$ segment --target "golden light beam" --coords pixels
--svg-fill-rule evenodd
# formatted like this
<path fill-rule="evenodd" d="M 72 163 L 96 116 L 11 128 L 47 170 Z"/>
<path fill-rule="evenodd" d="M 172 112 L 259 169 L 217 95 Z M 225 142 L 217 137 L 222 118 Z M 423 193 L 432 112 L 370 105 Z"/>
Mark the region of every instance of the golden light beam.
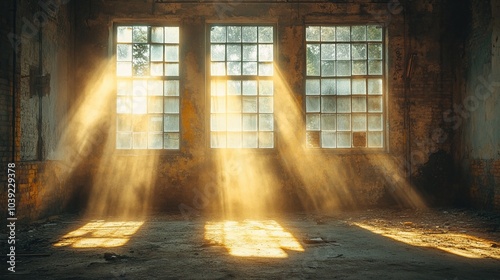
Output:
<path fill-rule="evenodd" d="M 245 220 L 240 222 L 227 220 L 219 222 L 207 222 L 205 226 L 205 240 L 212 243 L 223 245 L 231 255 L 241 257 L 281 258 L 288 258 L 287 250 L 302 252 L 304 251 L 303 247 L 295 238 L 292 234 L 288 232 L 274 220 Z"/>

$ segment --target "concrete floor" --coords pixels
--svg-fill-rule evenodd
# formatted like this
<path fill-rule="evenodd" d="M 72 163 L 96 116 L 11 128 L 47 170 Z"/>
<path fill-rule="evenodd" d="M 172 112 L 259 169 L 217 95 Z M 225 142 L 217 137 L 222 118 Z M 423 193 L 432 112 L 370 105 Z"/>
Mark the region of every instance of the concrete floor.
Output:
<path fill-rule="evenodd" d="M 457 210 L 438 211 L 382 210 L 361 211 L 330 215 L 294 214 L 227 222 L 205 216 L 187 220 L 179 215 L 156 214 L 136 223 L 121 223 L 108 220 L 90 220 L 68 215 L 55 217 L 50 220 L 17 229 L 16 272 L 11 273 L 2 268 L 1 279 L 461 279 L 500 279 L 500 219 L 498 214 L 485 213 Z M 6 248 L 6 235 L 1 237 L 3 253 Z M 4 266 L 7 257 L 2 253 Z"/>

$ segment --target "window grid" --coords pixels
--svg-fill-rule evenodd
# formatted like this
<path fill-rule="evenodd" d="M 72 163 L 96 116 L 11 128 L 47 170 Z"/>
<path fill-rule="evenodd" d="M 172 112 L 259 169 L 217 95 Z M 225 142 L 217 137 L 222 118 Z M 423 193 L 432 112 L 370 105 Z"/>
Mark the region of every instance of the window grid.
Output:
<path fill-rule="evenodd" d="M 272 78 L 273 74 L 274 41 L 273 26 L 262 26 L 230 25 L 228 26 L 212 26 L 210 33 L 210 68 L 211 76 L 210 87 L 211 91 L 210 144 L 211 148 L 274 148 L 274 87 Z"/>
<path fill-rule="evenodd" d="M 180 108 L 179 85 L 179 28 L 171 26 L 116 26 L 116 54 L 117 96 L 116 149 L 179 149 L 180 143 Z"/>
<path fill-rule="evenodd" d="M 384 42 L 382 27 L 375 25 L 360 25 L 356 26 L 306 26 L 306 97 L 306 146 L 312 148 L 384 148 L 383 87 Z"/>

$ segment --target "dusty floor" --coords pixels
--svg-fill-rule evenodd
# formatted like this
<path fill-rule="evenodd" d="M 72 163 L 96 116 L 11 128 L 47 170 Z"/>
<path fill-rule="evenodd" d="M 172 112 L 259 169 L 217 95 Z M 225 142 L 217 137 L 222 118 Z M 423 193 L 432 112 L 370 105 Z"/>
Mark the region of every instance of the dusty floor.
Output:
<path fill-rule="evenodd" d="M 151 216 L 143 221 L 128 222 L 105 220 L 88 220 L 72 216 L 60 216 L 44 222 L 17 229 L 16 273 L 7 272 L 5 264 L 6 258 L 4 252 L 2 262 L 4 267 L 0 275 L 1 279 L 500 279 L 500 215 L 496 214 L 457 210 L 412 211 L 408 210 L 372 210 L 370 211 L 342 213 L 328 216 L 300 214 L 233 221 L 224 221 L 203 217 L 187 220 L 181 216 L 161 214 Z M 6 235 L 2 235 L 2 252 L 6 250 Z"/>

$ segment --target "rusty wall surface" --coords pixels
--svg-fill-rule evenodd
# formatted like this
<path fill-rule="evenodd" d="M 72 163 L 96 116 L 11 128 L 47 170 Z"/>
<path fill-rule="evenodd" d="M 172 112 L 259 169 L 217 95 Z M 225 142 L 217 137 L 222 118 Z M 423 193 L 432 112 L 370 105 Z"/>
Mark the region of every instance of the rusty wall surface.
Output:
<path fill-rule="evenodd" d="M 443 121 L 442 112 L 451 107 L 451 92 L 443 89 L 443 84 L 449 83 L 443 69 L 443 55 L 446 51 L 441 44 L 441 17 L 446 11 L 440 1 L 414 1 L 404 4 L 402 9 L 386 3 L 371 3 L 364 1 L 345 3 L 288 4 L 284 3 L 266 4 L 179 4 L 155 4 L 151 1 L 86 1 L 77 3 L 76 33 L 77 37 L 76 76 L 79 83 L 76 88 L 82 88 L 103 63 L 111 61 L 113 23 L 175 23 L 181 27 L 181 148 L 179 152 L 157 154 L 159 161 L 155 167 L 154 204 L 157 209 L 178 209 L 180 204 L 195 208 L 197 193 L 208 184 L 217 184 L 222 180 L 229 180 L 218 175 L 216 155 L 207 145 L 209 111 L 205 79 L 206 67 L 205 32 L 207 24 L 217 22 L 259 23 L 266 22 L 277 24 L 277 36 L 278 52 L 275 59 L 290 94 L 286 96 L 276 96 L 276 101 L 288 98 L 302 108 L 304 101 L 304 82 L 303 75 L 305 67 L 304 23 L 384 23 L 387 27 L 387 60 L 388 66 L 387 109 L 388 151 L 374 153 L 315 151 L 290 147 L 291 135 L 300 141 L 305 140 L 303 108 L 288 118 L 297 122 L 285 132 L 286 120 L 277 120 L 277 147 L 273 151 L 252 155 L 271 166 L 267 171 L 277 178 L 273 191 L 282 194 L 282 198 L 277 204 L 290 209 L 298 209 L 309 204 L 305 190 L 317 185 L 314 189 L 336 189 L 335 185 L 342 185 L 345 192 L 330 194 L 337 197 L 339 206 L 352 207 L 363 207 L 394 203 L 401 188 L 412 188 L 402 182 L 408 171 L 406 167 L 410 164 L 412 174 L 423 185 L 434 179 L 424 170 L 432 154 L 449 154 L 451 143 L 445 136 L 451 126 Z M 93 174 L 98 173 L 99 152 L 108 151 L 97 142 L 90 149 L 97 152 L 88 156 L 82 170 L 88 173 L 86 188 L 91 189 Z M 303 173 L 304 165 L 299 163 L 301 158 L 309 160 L 307 167 L 321 175 L 316 184 Z M 406 64 L 409 53 L 416 53 L 416 58 L 409 82 L 405 83 Z M 114 155 L 116 164 L 132 159 L 143 160 L 145 155 Z M 417 185 L 415 192 L 423 191 L 425 197 L 433 198 L 435 191 L 444 192 L 449 190 L 425 189 Z M 103 121 L 102 126 L 110 128 L 113 122 Z M 405 124 L 405 111 L 409 109 L 409 122 Z M 406 140 L 410 141 L 410 156 L 407 152 Z M 435 188 L 448 188 L 446 180 L 443 185 Z M 113 113 L 105 116 L 114 121 Z M 114 112 L 115 108 L 111 105 L 108 112 Z M 409 106 L 404 102 L 407 96 Z"/>

